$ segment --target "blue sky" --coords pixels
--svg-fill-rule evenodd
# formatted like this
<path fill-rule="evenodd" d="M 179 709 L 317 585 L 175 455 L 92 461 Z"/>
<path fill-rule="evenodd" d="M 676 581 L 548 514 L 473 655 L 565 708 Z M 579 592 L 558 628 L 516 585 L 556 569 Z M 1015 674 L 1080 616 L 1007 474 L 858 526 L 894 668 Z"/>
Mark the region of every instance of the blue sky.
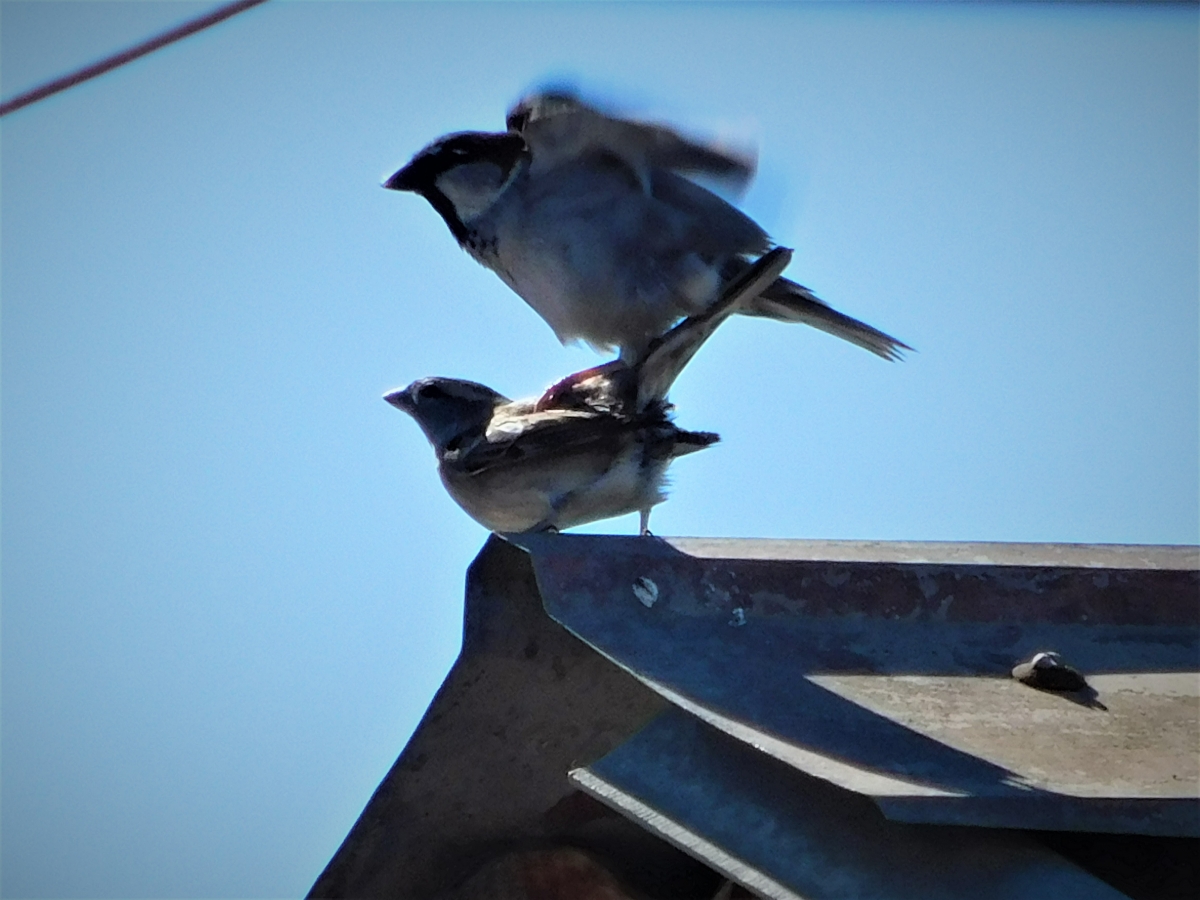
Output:
<path fill-rule="evenodd" d="M 758 144 L 761 168 L 743 207 L 796 254 L 790 273 L 829 302 L 919 348 L 895 365 L 813 330 L 739 318 L 724 325 L 672 392 L 682 426 L 721 432 L 722 444 L 676 463 L 672 498 L 651 519 L 658 535 L 1194 544 L 1200 537 L 1200 317 L 1197 8 L 1172 6 L 343 4 L 272 2 L 122 69 L 5 118 L 0 128 L 0 300 L 2 304 L 2 895 L 7 897 L 292 897 L 308 889 L 397 755 L 458 650 L 464 571 L 486 536 L 442 491 L 423 435 L 380 395 L 425 374 L 472 378 L 517 397 L 600 360 L 585 348 L 559 346 L 544 322 L 457 248 L 439 217 L 421 200 L 378 185 L 430 139 L 452 130 L 501 128 L 506 107 L 530 86 L 564 77 L 622 108 Z M 211 8 L 208 4 L 4 2 L 0 6 L 0 93 L 6 98 Z M 633 532 L 636 516 L 585 528 Z"/>

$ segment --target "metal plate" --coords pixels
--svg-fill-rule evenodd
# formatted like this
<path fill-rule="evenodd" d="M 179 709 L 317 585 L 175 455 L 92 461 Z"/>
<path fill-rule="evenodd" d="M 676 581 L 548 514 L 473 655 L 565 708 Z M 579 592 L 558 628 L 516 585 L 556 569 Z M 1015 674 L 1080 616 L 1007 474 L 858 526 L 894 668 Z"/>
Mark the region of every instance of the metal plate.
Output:
<path fill-rule="evenodd" d="M 1200 836 L 1200 554 L 1195 548 L 758 541 L 700 541 L 549 535 L 519 539 L 531 553 L 543 602 L 553 618 L 678 706 L 790 765 L 875 799 L 888 816 L 902 821 Z M 1013 665 L 1040 650 L 1054 650 L 1087 675 L 1102 707 L 1027 688 L 1008 677 Z"/>

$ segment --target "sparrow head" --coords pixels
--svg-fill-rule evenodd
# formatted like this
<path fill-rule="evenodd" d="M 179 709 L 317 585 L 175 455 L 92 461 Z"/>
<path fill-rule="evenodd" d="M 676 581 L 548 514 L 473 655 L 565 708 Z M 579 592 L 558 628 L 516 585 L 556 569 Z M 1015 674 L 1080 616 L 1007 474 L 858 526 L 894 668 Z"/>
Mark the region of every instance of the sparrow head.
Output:
<path fill-rule="evenodd" d="M 405 166 L 384 182 L 384 188 L 418 193 L 426 199 L 443 218 L 461 244 L 466 240 L 466 225 L 489 208 L 528 162 L 529 152 L 524 139 L 517 133 L 460 132 L 442 137 L 422 150 Z"/>
<path fill-rule="evenodd" d="M 466 436 L 484 432 L 496 406 L 507 401 L 505 397 L 482 384 L 451 378 L 430 377 L 417 380 L 405 388 L 390 392 L 384 396 L 385 401 L 414 417 L 440 458 L 445 452 L 455 450 Z"/>

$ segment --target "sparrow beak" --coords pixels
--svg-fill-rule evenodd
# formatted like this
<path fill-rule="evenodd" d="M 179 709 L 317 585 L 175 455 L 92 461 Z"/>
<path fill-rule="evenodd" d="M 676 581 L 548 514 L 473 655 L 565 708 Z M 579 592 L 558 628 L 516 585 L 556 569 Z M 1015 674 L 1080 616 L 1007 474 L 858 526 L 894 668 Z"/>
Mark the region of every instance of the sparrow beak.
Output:
<path fill-rule="evenodd" d="M 414 413 L 415 408 L 410 395 L 407 389 L 398 389 L 384 395 L 384 400 L 398 409 L 411 415 Z"/>
<path fill-rule="evenodd" d="M 383 187 L 393 190 L 402 191 L 416 191 L 418 186 L 413 171 L 413 166 L 411 163 L 395 173 L 383 183 Z"/>

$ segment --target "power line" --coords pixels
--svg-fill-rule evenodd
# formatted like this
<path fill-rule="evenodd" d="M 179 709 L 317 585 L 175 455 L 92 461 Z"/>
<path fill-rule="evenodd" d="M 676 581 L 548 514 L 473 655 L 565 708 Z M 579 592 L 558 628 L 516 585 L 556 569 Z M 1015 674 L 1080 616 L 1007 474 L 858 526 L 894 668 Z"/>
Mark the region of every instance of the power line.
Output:
<path fill-rule="evenodd" d="M 267 0 L 238 0 L 222 6 L 211 12 L 89 66 L 19 95 L 0 104 L 0 117 L 111 70 L 262 3 Z"/>

